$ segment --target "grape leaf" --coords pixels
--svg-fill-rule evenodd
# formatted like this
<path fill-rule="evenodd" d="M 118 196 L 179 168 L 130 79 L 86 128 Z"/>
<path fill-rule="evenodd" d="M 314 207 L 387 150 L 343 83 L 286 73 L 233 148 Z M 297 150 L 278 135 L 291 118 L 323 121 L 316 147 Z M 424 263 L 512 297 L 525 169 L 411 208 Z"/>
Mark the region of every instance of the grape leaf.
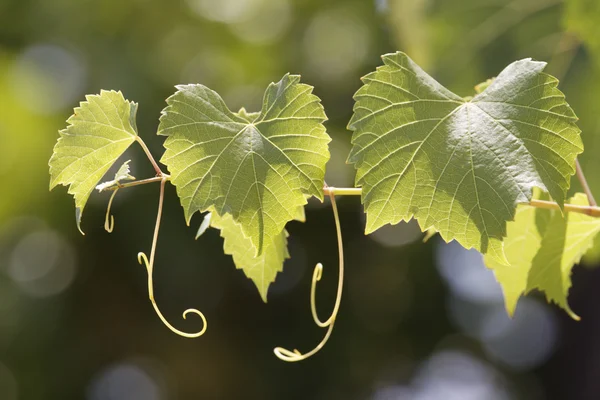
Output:
<path fill-rule="evenodd" d="M 75 199 L 77 227 L 81 232 L 81 217 L 87 201 L 94 188 L 113 164 L 136 139 L 137 135 L 137 129 L 135 121 L 137 109 L 137 104 L 126 100 L 120 92 L 102 90 L 100 95 L 86 95 L 86 101 L 80 103 L 80 107 L 75 108 L 74 113 L 67 121 L 68 127 L 62 130 L 49 162 L 51 179 L 50 184 L 50 191 L 59 184 L 69 185 L 68 193 L 73 195 Z"/>
<path fill-rule="evenodd" d="M 354 131 L 352 139 L 353 147 L 348 159 L 357 169 L 356 184 L 363 187 L 362 198 L 367 215 L 367 234 L 388 223 L 393 224 L 416 217 L 423 231 L 433 228 L 439 232 L 445 241 L 456 240 L 465 247 L 492 254 L 499 262 L 507 263 L 502 247 L 502 239 L 506 233 L 506 221 L 513 220 L 516 204 L 530 202 L 532 188 L 539 187 L 548 192 L 562 206 L 574 169 L 575 158 L 583 149 L 576 123 L 577 118 L 557 88 L 558 80 L 542 72 L 546 64 L 526 59 L 512 63 L 501 72 L 486 89 L 468 101 L 445 89 L 404 54 L 400 52 L 382 56 L 385 64 L 363 78 L 364 85 L 355 94 L 356 105 L 348 128 Z"/>
<path fill-rule="evenodd" d="M 597 236 L 594 241 L 592 247 L 584 254 L 583 261 L 587 266 L 592 267 L 597 267 L 600 262 L 600 236 Z"/>
<path fill-rule="evenodd" d="M 130 174 L 130 168 L 129 164 L 131 160 L 128 160 L 122 164 L 122 165 L 115 174 L 114 179 L 102 183 L 96 186 L 96 190 L 100 192 L 112 187 L 117 186 L 124 180 L 135 180 L 135 177 Z"/>
<path fill-rule="evenodd" d="M 509 314 L 513 315 L 519 297 L 535 289 L 544 291 L 548 300 L 554 302 L 567 311 L 571 317 L 578 319 L 567 303 L 567 296 L 571 283 L 570 277 L 573 266 L 579 262 L 584 254 L 592 245 L 600 229 L 600 219 L 577 213 L 569 212 L 563 216 L 560 211 L 534 208 L 528 205 L 519 205 L 514 221 L 508 223 L 507 227 L 508 235 L 505 240 L 505 250 L 510 266 L 502 266 L 488 256 L 484 257 L 485 264 L 493 270 L 504 292 L 506 308 Z M 586 195 L 577 192 L 569 201 L 570 204 L 589 206 Z"/>
<path fill-rule="evenodd" d="M 213 212 L 208 214 L 210 226 L 219 229 L 221 235 L 224 239 L 224 250 L 225 254 L 231 255 L 235 264 L 237 269 L 242 269 L 247 277 L 253 281 L 257 288 L 263 301 L 267 303 L 267 294 L 269 285 L 275 281 L 277 273 L 282 271 L 284 261 L 290 257 L 287 248 L 287 240 L 288 234 L 285 229 L 279 234 L 273 237 L 265 244 L 261 255 L 255 256 L 255 248 L 251 240 L 245 236 L 240 225 L 235 222 L 230 214 L 226 214 L 222 217 Z"/>
<path fill-rule="evenodd" d="M 209 213 L 206 213 L 200 226 L 195 236 L 195 240 L 196 240 L 205 233 L 207 229 L 211 226 L 212 212 L 207 212 Z"/>
<path fill-rule="evenodd" d="M 507 223 L 507 235 L 504 241 L 504 248 L 509 265 L 502 265 L 488 255 L 484 255 L 484 262 L 488 268 L 493 269 L 497 280 L 501 286 L 504 294 L 505 306 L 509 315 L 513 316 L 518 300 L 527 287 L 527 281 L 532 262 L 540 248 L 542 238 L 547 229 L 548 222 L 551 218 L 553 213 L 549 210 L 542 209 L 523 204 L 519 204 L 516 210 L 515 220 Z"/>
<path fill-rule="evenodd" d="M 177 86 L 177 92 L 169 98 L 160 120 L 159 134 L 169 136 L 164 144 L 166 151 L 161 161 L 168 166 L 172 183 L 176 186 L 188 225 L 194 212 L 204 212 L 213 207 L 219 216 L 229 213 L 252 243 L 258 256 L 266 245 L 279 238 L 286 223 L 294 218 L 298 207 L 306 204 L 306 195 L 323 199 L 323 180 L 326 162 L 329 158 L 328 143 L 331 139 L 326 133 L 323 124 L 326 118 L 318 97 L 312 94 L 312 87 L 298 82 L 301 77 L 287 74 L 277 84 L 271 83 L 265 92 L 261 113 L 231 112 L 217 93 L 200 84 Z"/>

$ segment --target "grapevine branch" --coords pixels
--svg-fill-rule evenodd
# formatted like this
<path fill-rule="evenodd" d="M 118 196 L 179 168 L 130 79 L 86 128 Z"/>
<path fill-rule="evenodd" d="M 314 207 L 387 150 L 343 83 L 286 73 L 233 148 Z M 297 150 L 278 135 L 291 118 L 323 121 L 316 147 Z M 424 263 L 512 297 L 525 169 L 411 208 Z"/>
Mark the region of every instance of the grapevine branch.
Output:
<path fill-rule="evenodd" d="M 107 209 L 105 228 L 110 233 L 114 225 L 114 219 L 110 213 L 111 202 L 119 189 L 147 184 L 156 182 L 160 182 L 160 195 L 155 227 L 150 255 L 150 259 L 142 252 L 138 253 L 138 261 L 146 267 L 148 275 L 148 294 L 155 311 L 163 323 L 173 332 L 183 337 L 194 338 L 203 335 L 207 328 L 207 321 L 204 315 L 197 309 L 186 309 L 182 315 L 185 320 L 189 312 L 198 315 L 204 324 L 202 330 L 192 333 L 183 332 L 172 326 L 163 315 L 157 305 L 154 297 L 153 278 L 153 270 L 158 236 L 160 228 L 164 198 L 164 191 L 166 183 L 171 177 L 163 172 L 142 139 L 138 135 L 137 140 L 157 173 L 155 177 L 127 182 L 117 182 L 106 190 L 113 191 Z M 274 348 L 275 355 L 283 361 L 294 362 L 304 360 L 321 350 L 331 336 L 340 305 L 343 285 L 344 264 L 342 236 L 338 211 L 336 201 L 336 196 L 357 196 L 362 195 L 362 188 L 341 188 L 331 187 L 325 184 L 322 192 L 330 198 L 335 221 L 338 242 L 339 260 L 338 288 L 335 305 L 329 318 L 321 322 L 316 310 L 316 287 L 322 276 L 324 266 L 319 262 L 315 268 L 313 274 L 310 299 L 311 305 L 311 311 L 314 321 L 319 327 L 328 328 L 327 333 L 318 345 L 310 351 L 304 354 L 295 349 L 292 351 L 279 347 Z M 597 206 L 579 162 L 576 159 L 576 175 L 582 186 L 589 200 L 589 206 L 569 204 L 564 204 L 564 211 L 585 214 L 594 217 L 600 217 L 600 207 Z M 529 202 L 530 206 L 545 209 L 560 209 L 559 203 L 533 199 Z"/>
<path fill-rule="evenodd" d="M 594 217 L 600 217 L 600 207 L 597 206 L 586 182 L 584 188 L 591 204 L 593 199 L 593 205 L 587 206 L 568 204 L 564 204 L 564 211 L 585 214 Z M 328 196 L 333 193 L 336 196 L 360 196 L 362 193 L 362 188 L 350 188 L 328 187 L 323 187 L 323 193 Z M 113 190 L 156 182 L 161 182 L 162 178 L 158 177 L 122 183 L 120 187 L 116 186 L 105 189 L 108 190 Z M 529 206 L 546 209 L 560 209 L 559 204 L 555 202 L 539 200 L 534 199 L 529 202 Z M 169 176 L 165 174 L 164 175 L 165 180 L 170 180 Z M 585 181 L 585 177 L 583 177 L 582 186 Z M 581 171 L 579 167 L 577 171 Z"/>

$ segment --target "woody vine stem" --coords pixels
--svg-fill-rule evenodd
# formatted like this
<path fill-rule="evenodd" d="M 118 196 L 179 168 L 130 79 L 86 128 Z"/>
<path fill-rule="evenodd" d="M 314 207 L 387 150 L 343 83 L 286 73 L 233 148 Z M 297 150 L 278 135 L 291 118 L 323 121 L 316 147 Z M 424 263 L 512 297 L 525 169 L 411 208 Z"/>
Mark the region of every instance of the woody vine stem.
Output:
<path fill-rule="evenodd" d="M 136 141 L 140 144 L 156 173 L 156 177 L 132 181 L 125 183 L 117 182 L 116 185 L 106 189 L 113 191 L 108 204 L 105 225 L 106 231 L 111 232 L 114 226 L 114 219 L 110 213 L 112 202 L 118 190 L 151 183 L 160 182 L 159 203 L 149 260 L 144 252 L 138 253 L 138 261 L 146 267 L 148 275 L 148 292 L 149 298 L 157 314 L 163 323 L 173 332 L 183 337 L 192 338 L 198 337 L 204 334 L 207 328 L 207 321 L 203 313 L 196 309 L 190 308 L 183 312 L 184 319 L 191 313 L 199 316 L 203 323 L 202 329 L 193 333 L 184 332 L 176 328 L 168 322 L 159 309 L 154 297 L 153 278 L 153 271 L 157 244 L 161 221 L 164 198 L 164 191 L 166 182 L 170 181 L 170 176 L 162 171 L 141 137 L 136 136 Z M 303 360 L 317 353 L 325 344 L 331 335 L 340 306 L 343 286 L 344 266 L 342 235 L 336 200 L 336 196 L 357 196 L 362 194 L 362 188 L 338 188 L 325 185 L 322 192 L 330 198 L 336 227 L 339 257 L 338 289 L 335 303 L 330 317 L 326 321 L 321 321 L 316 310 L 316 287 L 321 278 L 323 271 L 323 266 L 320 262 L 316 265 L 313 273 L 310 300 L 313 319 L 317 326 L 328 329 L 326 334 L 320 343 L 310 351 L 304 354 L 296 350 L 291 351 L 281 347 L 274 348 L 275 355 L 283 361 L 294 362 Z M 578 161 L 576 159 L 576 175 L 588 198 L 589 206 L 585 206 L 570 204 L 564 204 L 563 211 L 579 213 L 595 217 L 600 217 L 600 210 L 592 194 L 582 169 Z M 529 203 L 530 206 L 545 209 L 560 209 L 560 205 L 555 202 L 532 199 Z"/>

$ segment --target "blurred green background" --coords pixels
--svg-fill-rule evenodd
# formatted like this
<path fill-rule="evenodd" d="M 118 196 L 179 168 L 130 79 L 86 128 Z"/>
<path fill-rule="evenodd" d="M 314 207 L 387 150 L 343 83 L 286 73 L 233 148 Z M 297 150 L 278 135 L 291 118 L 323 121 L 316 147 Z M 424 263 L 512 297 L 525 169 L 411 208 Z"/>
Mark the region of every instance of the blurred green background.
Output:
<path fill-rule="evenodd" d="M 326 180 L 332 186 L 353 186 L 353 167 L 345 164 L 351 134 L 344 128 L 352 113 L 352 95 L 361 85 L 359 78 L 380 64 L 379 55 L 401 49 L 450 89 L 464 96 L 472 94 L 474 85 L 499 73 L 509 62 L 527 57 L 550 62 L 547 71 L 561 78 L 561 87 L 579 117 L 586 150 L 581 160 L 593 190 L 600 196 L 600 93 L 600 1 L 590 0 L 326 0 L 0 0 L 0 8 L 0 292 L 0 400 L 60 399 L 121 400 L 195 399 L 326 399 L 419 400 L 600 399 L 600 270 L 591 268 L 597 261 L 590 256 L 587 267 L 576 267 L 569 302 L 583 320 L 576 323 L 536 294 L 522 299 L 512 320 L 505 315 L 501 291 L 479 255 L 435 238 L 423 245 L 419 228 L 413 223 L 384 228 L 370 236 L 363 236 L 364 217 L 358 197 L 339 199 L 348 271 L 341 310 L 332 338 L 321 352 L 303 363 L 285 364 L 272 355 L 274 346 L 310 350 L 326 332 L 313 325 L 308 301 L 313 264 L 323 262 L 326 270 L 318 293 L 320 314 L 328 313 L 334 301 L 337 258 L 335 230 L 330 208 L 312 201 L 307 208 L 307 222 L 289 224 L 291 258 L 269 292 L 269 304 L 263 304 L 255 288 L 222 252 L 222 240 L 213 229 L 194 242 L 199 216 L 187 228 L 173 187 L 169 185 L 155 269 L 155 296 L 166 317 L 178 328 L 192 332 L 201 322 L 181 319 L 182 310 L 195 306 L 206 314 L 210 327 L 202 339 L 190 340 L 174 335 L 161 324 L 147 298 L 146 271 L 136 260 L 137 251 L 149 252 L 158 196 L 158 184 L 120 191 L 114 203 L 115 231 L 109 235 L 102 229 L 108 194 L 93 194 L 83 221 L 84 237 L 76 231 L 73 200 L 63 187 L 48 193 L 48 159 L 66 119 L 86 94 L 114 88 L 139 104 L 138 130 L 158 159 L 163 139 L 155 135 L 163 103 L 178 83 L 201 83 L 219 92 L 231 109 L 258 110 L 264 88 L 287 72 L 301 74 L 304 82 L 315 86 L 328 115 L 327 130 L 333 139 Z M 123 159 L 132 159 L 132 172 L 138 179 L 154 175 L 139 146 L 133 146 Z"/>

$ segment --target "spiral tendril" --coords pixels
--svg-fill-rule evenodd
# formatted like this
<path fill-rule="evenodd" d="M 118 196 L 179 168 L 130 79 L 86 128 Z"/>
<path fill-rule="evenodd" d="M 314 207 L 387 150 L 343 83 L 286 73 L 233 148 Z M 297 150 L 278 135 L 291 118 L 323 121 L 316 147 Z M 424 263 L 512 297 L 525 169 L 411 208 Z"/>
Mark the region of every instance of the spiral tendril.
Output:
<path fill-rule="evenodd" d="M 181 331 L 170 324 L 163 315 L 156 303 L 153 292 L 153 276 L 152 278 L 153 267 L 149 262 L 145 253 L 139 251 L 138 256 L 138 262 L 145 265 L 148 273 L 148 284 L 149 298 L 153 306 L 156 313 L 162 322 L 173 332 L 181 336 L 188 338 L 195 338 L 204 334 L 207 328 L 207 321 L 203 313 L 196 309 L 191 308 L 184 311 L 182 315 L 183 319 L 187 319 L 187 314 L 192 313 L 197 315 L 202 319 L 203 325 L 202 330 L 194 333 L 189 333 Z"/>
<path fill-rule="evenodd" d="M 159 204 L 150 257 L 150 260 L 143 251 L 138 253 L 138 262 L 146 267 L 148 278 L 148 295 L 156 313 L 162 322 L 173 332 L 183 337 L 190 338 L 195 338 L 204 334 L 207 329 L 207 321 L 203 313 L 196 309 L 191 308 L 184 311 L 182 315 L 183 319 L 187 319 L 187 315 L 191 313 L 198 315 L 202 319 L 203 327 L 200 331 L 192 333 L 183 332 L 170 324 L 166 319 L 158 307 L 154 297 L 153 270 L 156 248 L 162 213 L 164 197 L 164 189 L 167 178 L 163 177 L 161 181 L 160 191 Z"/>
<path fill-rule="evenodd" d="M 116 195 L 118 191 L 118 188 L 113 191 L 113 192 L 109 200 L 106 213 L 104 228 L 108 233 L 112 233 L 112 232 L 114 228 L 114 216 L 110 214 L 110 212 L 113 200 Z"/>
<path fill-rule="evenodd" d="M 334 191 L 330 189 L 329 194 L 335 221 L 338 242 L 339 262 L 338 287 L 335 305 L 329 318 L 325 321 L 321 321 L 316 310 L 316 287 L 322 276 L 323 270 L 323 266 L 320 262 L 314 267 L 312 280 L 310 300 L 312 317 L 316 325 L 322 328 L 328 328 L 327 333 L 318 345 L 309 352 L 302 354 L 299 350 L 295 349 L 293 351 L 280 347 L 274 348 L 274 354 L 280 359 L 287 362 L 297 362 L 308 358 L 315 354 L 322 349 L 331 336 L 340 305 L 341 301 L 343 286 L 344 262 L 342 237 L 339 217 L 335 197 Z"/>

